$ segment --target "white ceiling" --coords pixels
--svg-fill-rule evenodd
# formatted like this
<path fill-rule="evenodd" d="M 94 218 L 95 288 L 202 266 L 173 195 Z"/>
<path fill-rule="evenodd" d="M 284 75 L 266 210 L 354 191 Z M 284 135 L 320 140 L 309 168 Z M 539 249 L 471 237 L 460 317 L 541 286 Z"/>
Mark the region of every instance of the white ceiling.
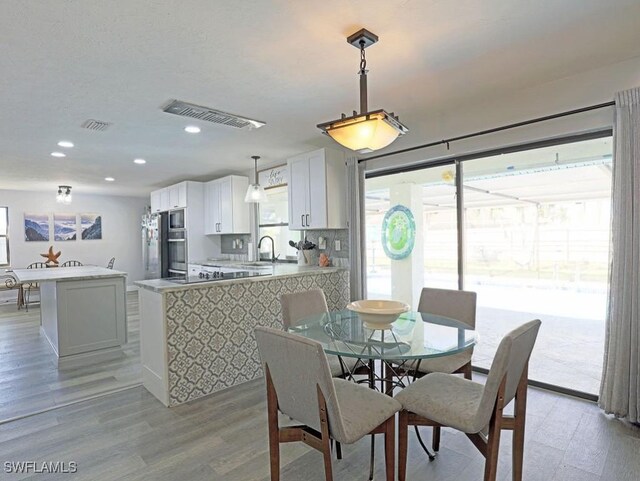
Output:
<path fill-rule="evenodd" d="M 265 163 L 280 161 L 293 154 L 331 143 L 314 126 L 357 108 L 358 52 L 344 41 L 346 36 L 364 25 L 380 36 L 380 42 L 367 51 L 371 106 L 397 112 L 412 131 L 390 148 L 406 147 L 430 140 L 422 127 L 426 118 L 475 98 L 488 97 L 557 79 L 640 55 L 640 0 L 538 0 L 532 3 L 509 0 L 427 0 L 223 1 L 201 0 L 162 1 L 124 0 L 26 1 L 0 0 L 0 82 L 3 104 L 0 114 L 0 188 L 46 190 L 67 182 L 75 191 L 145 196 L 151 189 L 185 179 L 205 179 L 252 168 L 251 154 L 263 155 Z M 161 112 L 161 106 L 172 97 L 266 121 L 268 125 L 256 131 L 244 131 L 202 122 L 199 136 L 184 133 L 185 119 Z M 79 127 L 89 117 L 114 123 L 107 132 L 92 132 Z M 49 156 L 62 138 L 76 143 L 63 160 Z M 147 159 L 145 167 L 132 164 L 136 156 Z M 104 183 L 104 176 L 115 176 L 116 182 Z"/>

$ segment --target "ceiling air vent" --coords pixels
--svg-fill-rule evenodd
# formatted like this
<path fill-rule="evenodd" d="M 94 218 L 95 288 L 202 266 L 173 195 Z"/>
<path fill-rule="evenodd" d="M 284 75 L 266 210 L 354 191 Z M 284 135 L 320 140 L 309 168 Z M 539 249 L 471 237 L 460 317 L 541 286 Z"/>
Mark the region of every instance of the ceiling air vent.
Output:
<path fill-rule="evenodd" d="M 247 118 L 225 112 L 207 107 L 197 105 L 177 100 L 172 100 L 162 111 L 181 116 L 210 122 L 225 125 L 240 129 L 251 130 L 264 126 L 265 122 L 260 121 Z"/>
<path fill-rule="evenodd" d="M 91 130 L 98 131 L 104 131 L 108 129 L 112 124 L 108 122 L 91 119 L 89 119 L 81 124 L 81 127 Z"/>

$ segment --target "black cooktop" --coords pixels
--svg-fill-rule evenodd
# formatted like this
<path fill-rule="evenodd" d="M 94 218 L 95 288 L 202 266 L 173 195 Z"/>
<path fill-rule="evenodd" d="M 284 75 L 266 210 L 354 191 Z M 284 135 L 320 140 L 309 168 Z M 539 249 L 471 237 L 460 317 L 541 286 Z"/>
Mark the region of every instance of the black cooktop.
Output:
<path fill-rule="evenodd" d="M 223 280 L 230 280 L 270 275 L 272 272 L 262 272 L 257 270 L 255 271 L 246 271 L 224 272 L 213 272 L 208 274 L 193 276 L 189 276 L 185 278 L 168 278 L 169 281 L 181 284 L 186 284 L 207 282 Z"/>

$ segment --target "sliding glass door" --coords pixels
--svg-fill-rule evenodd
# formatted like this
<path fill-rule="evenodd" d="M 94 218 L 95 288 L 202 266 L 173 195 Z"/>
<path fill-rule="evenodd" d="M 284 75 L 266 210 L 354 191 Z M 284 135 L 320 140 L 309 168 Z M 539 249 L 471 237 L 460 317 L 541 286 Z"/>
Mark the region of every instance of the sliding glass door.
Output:
<path fill-rule="evenodd" d="M 423 286 L 457 289 L 458 283 L 458 254 L 463 255 L 463 288 L 478 293 L 477 325 L 481 340 L 474 353 L 473 365 L 488 369 L 499 341 L 506 332 L 529 319 L 541 318 L 542 326 L 530 367 L 530 379 L 595 395 L 599 388 L 604 340 L 604 324 L 607 296 L 610 233 L 611 161 L 611 136 L 462 161 L 462 225 L 457 225 L 455 168 L 453 164 L 369 178 L 365 181 L 368 298 L 398 298 L 410 301 L 416 308 L 419 291 Z M 385 219 L 399 205 L 407 206 L 415 218 L 416 232 L 414 249 L 407 259 L 394 259 L 385 248 Z M 464 246 L 457 243 L 457 227 L 463 229 Z"/>

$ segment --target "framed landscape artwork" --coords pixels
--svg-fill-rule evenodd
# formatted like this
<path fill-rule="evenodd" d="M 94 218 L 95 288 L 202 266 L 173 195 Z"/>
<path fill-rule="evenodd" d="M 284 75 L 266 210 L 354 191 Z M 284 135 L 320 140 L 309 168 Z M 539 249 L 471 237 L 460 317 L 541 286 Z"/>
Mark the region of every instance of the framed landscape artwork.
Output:
<path fill-rule="evenodd" d="M 49 241 L 50 236 L 49 229 L 50 222 L 48 213 L 24 213 L 24 221 L 25 241 Z"/>
<path fill-rule="evenodd" d="M 54 241 L 65 241 L 76 240 L 77 236 L 76 214 L 58 213 L 54 213 L 53 217 L 54 221 Z"/>
<path fill-rule="evenodd" d="M 81 233 L 81 238 L 84 240 L 98 240 L 102 239 L 101 215 L 89 213 L 84 213 L 80 215 Z"/>

